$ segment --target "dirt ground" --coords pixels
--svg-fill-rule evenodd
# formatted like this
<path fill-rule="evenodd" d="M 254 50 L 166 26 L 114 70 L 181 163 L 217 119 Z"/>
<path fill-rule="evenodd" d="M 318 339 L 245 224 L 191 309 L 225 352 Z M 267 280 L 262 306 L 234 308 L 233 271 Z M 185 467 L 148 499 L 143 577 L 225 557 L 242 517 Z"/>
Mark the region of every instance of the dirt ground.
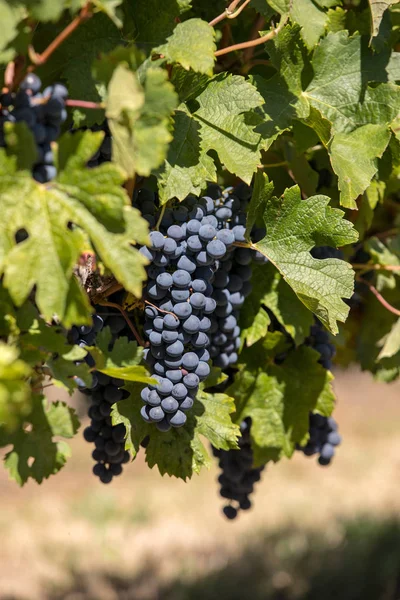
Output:
<path fill-rule="evenodd" d="M 79 436 L 72 443 L 73 456 L 60 474 L 39 486 L 32 482 L 21 489 L 9 481 L 5 471 L 0 472 L 1 509 L 0 514 L 0 600 L 198 600 L 248 600 L 315 600 L 398 600 L 400 596 L 400 384 L 378 384 L 368 375 L 349 370 L 336 373 L 335 385 L 339 402 L 335 413 L 344 441 L 332 466 L 324 469 L 302 455 L 267 468 L 254 496 L 254 508 L 231 523 L 222 518 L 216 483 L 217 469 L 203 473 L 188 484 L 168 478 L 148 469 L 141 458 L 127 468 L 123 476 L 107 487 L 97 482 L 91 473 L 90 447 Z"/>

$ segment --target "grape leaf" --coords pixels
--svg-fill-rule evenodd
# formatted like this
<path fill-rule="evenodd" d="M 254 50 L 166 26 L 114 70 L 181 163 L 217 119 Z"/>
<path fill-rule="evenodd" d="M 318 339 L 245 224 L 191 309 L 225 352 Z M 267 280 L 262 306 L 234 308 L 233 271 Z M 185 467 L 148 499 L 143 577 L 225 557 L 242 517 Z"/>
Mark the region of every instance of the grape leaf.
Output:
<path fill-rule="evenodd" d="M 235 419 L 238 423 L 249 416 L 252 420 L 251 433 L 255 464 L 261 465 L 270 460 L 278 460 L 283 456 L 291 457 L 297 444 L 304 444 L 308 438 L 309 418 L 310 411 L 316 411 L 328 416 L 332 412 L 334 404 L 334 396 L 331 386 L 332 375 L 316 362 L 320 355 L 310 348 L 303 346 L 294 351 L 290 352 L 281 366 L 265 363 L 263 367 L 252 371 L 252 356 L 263 351 L 261 341 L 247 351 L 247 369 L 241 370 L 227 392 L 234 397 L 239 407 Z"/>
<path fill-rule="evenodd" d="M 195 473 L 199 473 L 203 466 L 209 467 L 211 463 L 208 453 L 199 436 L 205 436 L 215 447 L 226 449 L 237 447 L 237 438 L 239 434 L 239 427 L 232 423 L 230 415 L 234 410 L 233 400 L 224 394 L 213 395 L 200 391 L 192 409 L 188 412 L 186 425 L 178 429 L 171 429 L 168 433 L 158 431 L 155 426 L 149 425 L 144 422 L 140 414 L 140 409 L 143 404 L 140 399 L 140 391 L 144 387 L 134 383 L 125 387 L 132 394 L 128 399 L 118 402 L 113 408 L 112 418 L 114 423 L 124 423 L 127 430 L 126 448 L 135 456 L 143 439 L 149 436 L 149 440 L 146 444 L 146 460 L 151 469 L 156 464 L 162 476 L 166 474 L 184 479 L 190 478 Z"/>
<path fill-rule="evenodd" d="M 200 125 L 201 147 L 206 151 L 215 150 L 218 154 L 220 160 L 228 170 L 243 179 L 246 183 L 250 183 L 252 176 L 260 161 L 260 152 L 259 147 L 260 137 L 254 130 L 255 119 L 251 111 L 263 104 L 263 99 L 254 86 L 241 76 L 221 74 L 213 78 L 202 93 L 196 99 L 199 106 L 193 115 Z"/>
<path fill-rule="evenodd" d="M 18 25 L 24 17 L 25 12 L 23 6 L 19 4 L 12 4 L 7 0 L 0 0 L 0 18 L 1 28 L 0 47 L 0 51 L 4 50 L 17 34 L 18 30 Z"/>
<path fill-rule="evenodd" d="M 253 290 L 246 300 L 241 312 L 242 337 L 249 346 L 265 336 L 267 322 L 264 307 L 270 309 L 279 322 L 294 340 L 296 344 L 300 344 L 308 334 L 313 321 L 312 313 L 300 302 L 295 293 L 272 264 L 253 266 Z"/>
<path fill-rule="evenodd" d="M 29 412 L 31 408 L 31 389 L 27 379 L 31 373 L 31 367 L 19 357 L 19 352 L 17 348 L 6 344 L 0 340 L 0 428 L 3 427 L 9 432 L 14 431 Z"/>
<path fill-rule="evenodd" d="M 324 36 L 327 18 L 327 14 L 315 3 L 311 0 L 293 0 L 290 14 L 292 20 L 301 26 L 301 35 L 308 48 L 311 49 L 317 44 L 321 36 Z"/>
<path fill-rule="evenodd" d="M 201 146 L 200 126 L 187 111 L 183 104 L 176 112 L 174 118 L 174 137 L 170 145 L 164 168 L 158 180 L 160 199 L 163 204 L 171 198 L 175 197 L 182 200 L 191 193 L 199 196 L 207 181 L 216 181 L 216 168 L 213 160 Z"/>
<path fill-rule="evenodd" d="M 70 454 L 70 448 L 63 440 L 55 442 L 52 437 L 73 438 L 79 427 L 79 421 L 75 414 L 74 409 L 59 401 L 48 405 L 48 401 L 42 396 L 37 395 L 33 397 L 32 409 L 29 414 L 25 416 L 24 422 L 31 425 L 30 429 L 21 426 L 16 431 L 9 433 L 0 427 L 0 446 L 4 447 L 10 444 L 14 447 L 6 454 L 5 465 L 11 477 L 22 487 L 30 477 L 39 483 L 51 475 L 57 473 L 64 465 Z"/>
<path fill-rule="evenodd" d="M 392 328 L 388 334 L 384 338 L 384 344 L 377 358 L 378 361 L 384 358 L 389 358 L 400 352 L 400 319 L 394 323 Z"/>
<path fill-rule="evenodd" d="M 315 245 L 341 246 L 356 241 L 358 236 L 351 223 L 343 219 L 343 211 L 328 207 L 329 198 L 325 196 L 314 196 L 306 200 L 301 200 L 300 189 L 296 186 L 287 190 L 281 199 L 274 198 L 265 203 L 264 220 L 267 230 L 265 238 L 251 246 L 266 256 L 276 266 L 303 304 L 319 318 L 332 333 L 338 332 L 336 321 L 345 321 L 349 308 L 341 298 L 350 298 L 353 291 L 354 274 L 349 264 L 337 259 L 316 260 L 308 251 Z M 268 179 L 260 172 L 257 176 L 263 178 L 267 187 Z M 253 194 L 252 203 L 258 203 L 258 198 Z"/>
<path fill-rule="evenodd" d="M 327 119 L 332 123 L 332 133 L 343 132 L 349 132 L 362 125 L 369 124 L 389 124 L 398 114 L 400 103 L 400 89 L 390 83 L 383 83 L 379 86 L 367 87 L 368 82 L 384 82 L 388 80 L 388 74 L 386 70 L 388 59 L 387 53 L 374 54 L 367 46 L 364 39 L 357 35 L 350 37 L 346 31 L 335 33 L 329 33 L 327 37 L 323 39 L 314 52 L 312 63 L 314 76 L 304 93 L 309 102 Z"/>
<path fill-rule="evenodd" d="M 177 101 L 177 97 L 165 71 L 159 68 L 147 69 L 143 90 L 139 83 L 136 74 L 121 63 L 115 70 L 109 84 L 106 105 L 106 113 L 113 138 L 113 161 L 123 168 L 130 178 L 136 173 L 147 176 L 162 164 L 166 157 L 169 144 L 172 138 L 170 131 L 170 118 Z"/>
<path fill-rule="evenodd" d="M 353 209 L 357 208 L 356 200 L 367 188 L 378 169 L 377 158 L 382 156 L 389 142 L 391 134 L 386 125 L 367 124 L 349 133 L 337 133 L 333 138 L 329 148 L 332 167 L 338 178 L 338 186 L 341 193 L 341 204 L 347 208 Z"/>
<path fill-rule="evenodd" d="M 139 364 L 142 360 L 143 356 L 143 348 L 139 346 L 136 342 L 128 340 L 126 337 L 119 337 L 112 346 L 111 350 L 109 349 L 112 339 L 112 335 L 109 327 L 105 327 L 96 337 L 96 346 L 88 347 L 89 352 L 94 358 L 96 365 L 96 370 L 100 371 L 111 377 L 119 378 L 128 381 L 136 381 L 144 383 L 157 383 L 153 380 L 145 367 Z"/>
<path fill-rule="evenodd" d="M 140 298 L 143 282 L 146 276 L 144 267 L 145 261 L 132 245 L 136 241 L 143 243 L 147 238 L 147 224 L 135 209 L 124 204 L 129 202 L 121 187 L 124 177 L 117 167 L 109 164 L 88 171 L 84 166 L 85 159 L 101 141 L 94 133 L 86 132 L 79 135 L 78 151 L 72 156 L 66 157 L 62 139 L 60 143 L 61 170 L 58 178 L 45 187 L 38 184 L 23 170 L 17 176 L 15 160 L 5 156 L 3 151 L 0 157 L 0 202 L 3 218 L 0 228 L 0 267 L 4 275 L 4 284 L 16 305 L 20 306 L 36 285 L 36 301 L 40 311 L 46 320 L 51 320 L 56 313 L 67 328 L 74 324 L 66 318 L 66 303 L 76 298 L 77 304 L 84 305 L 84 292 L 76 285 L 71 288 L 71 280 L 75 277 L 73 269 L 81 252 L 87 251 L 85 231 L 101 260 L 127 289 Z M 24 227 L 28 233 L 28 239 L 15 245 L 15 232 Z M 115 233 L 106 227 L 116 224 L 116 214 L 123 218 L 118 224 L 119 232 Z M 74 223 L 77 227 L 69 228 L 68 223 Z M 97 138 L 96 146 L 90 142 Z"/>
<path fill-rule="evenodd" d="M 253 78 L 254 83 L 264 100 L 261 112 L 263 117 L 262 122 L 255 130 L 261 134 L 263 141 L 263 148 L 267 150 L 275 139 L 284 131 L 291 127 L 295 118 L 307 118 L 309 111 L 309 104 L 302 92 L 302 74 L 308 65 L 305 49 L 300 38 L 300 28 L 296 26 L 286 26 L 273 41 L 267 43 L 267 48 L 274 66 L 277 70 L 277 74 L 267 80 L 258 75 Z"/>
<path fill-rule="evenodd" d="M 228 170 L 250 183 L 253 173 L 260 161 L 260 152 L 259 147 L 260 135 L 254 132 L 254 126 L 260 119 L 252 111 L 264 101 L 253 85 L 242 77 L 222 74 L 213 78 L 195 99 L 195 104 L 199 107 L 191 113 L 185 105 L 180 105 L 175 117 L 174 138 L 170 147 L 165 166 L 159 178 L 159 188 L 161 200 L 164 204 L 169 199 L 175 197 L 182 199 L 189 193 L 199 194 L 204 187 L 205 180 L 216 181 L 216 171 L 214 160 L 207 154 L 211 149 L 217 152 L 220 160 Z"/>
<path fill-rule="evenodd" d="M 213 74 L 213 70 L 215 59 L 214 53 L 216 49 L 214 30 L 208 23 L 197 18 L 193 18 L 178 24 L 165 44 L 154 49 L 154 53 L 159 54 L 164 56 L 168 63 L 177 63 L 187 70 L 192 69 L 193 71 L 211 76 Z"/>
<path fill-rule="evenodd" d="M 129 35 L 133 35 L 135 42 L 145 44 L 149 49 L 164 42 L 168 36 L 172 33 L 176 25 L 176 19 L 190 8 L 191 3 L 187 0 L 164 0 L 161 10 L 159 0 L 136 0 L 135 3 L 125 1 L 123 5 L 123 9 L 126 16 L 124 20 L 125 28 L 130 27 L 130 21 L 132 21 L 133 29 L 128 29 Z"/>
<path fill-rule="evenodd" d="M 397 3 L 397 0 L 369 0 L 369 4 L 371 13 L 371 33 L 370 44 L 376 49 L 381 49 L 378 39 L 376 39 L 380 37 L 382 28 L 385 24 L 385 17 L 390 15 L 388 10 L 391 5 Z M 389 18 L 388 27 L 387 27 L 389 36 L 390 34 L 391 26 Z"/>

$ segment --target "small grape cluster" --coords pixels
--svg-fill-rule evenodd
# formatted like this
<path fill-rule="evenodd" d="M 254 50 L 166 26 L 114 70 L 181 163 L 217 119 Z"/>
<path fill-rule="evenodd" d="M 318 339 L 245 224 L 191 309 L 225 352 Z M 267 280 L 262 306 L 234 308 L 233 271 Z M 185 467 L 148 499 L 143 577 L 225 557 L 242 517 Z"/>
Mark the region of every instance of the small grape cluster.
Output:
<path fill-rule="evenodd" d="M 98 371 L 94 371 L 91 385 L 88 389 L 83 381 L 76 378 L 80 390 L 90 397 L 91 402 L 88 412 L 91 421 L 89 426 L 84 431 L 84 438 L 87 442 L 94 443 L 95 447 L 92 456 L 96 463 L 93 468 L 93 473 L 104 483 L 110 483 L 113 477 L 122 474 L 122 465 L 130 460 L 129 452 L 125 451 L 126 428 L 123 424 L 113 425 L 111 419 L 112 405 L 128 395 L 120 388 L 125 384 L 122 379 L 112 378 Z M 72 328 L 68 335 L 69 341 L 83 347 L 93 345 L 96 341 L 97 334 L 103 327 L 105 323 L 109 326 L 114 338 L 120 335 L 125 325 L 124 318 L 113 315 L 108 317 L 95 314 L 92 325 Z M 95 362 L 92 356 L 88 353 L 85 360 L 91 368 L 95 368 Z"/>
<path fill-rule="evenodd" d="M 40 183 L 45 183 L 56 177 L 56 170 L 53 153 L 51 147 L 51 143 L 57 140 L 60 134 L 62 124 L 67 118 L 65 107 L 68 92 L 65 86 L 58 83 L 48 87 L 41 92 L 42 82 L 36 74 L 32 73 L 27 75 L 21 83 L 17 93 L 4 92 L 0 96 L 1 113 L 0 118 L 0 146 L 5 147 L 4 123 L 9 122 L 25 122 L 31 131 L 35 140 L 38 156 L 33 168 L 33 177 Z"/>
<path fill-rule="evenodd" d="M 251 502 L 249 497 L 252 493 L 254 489 L 254 484 L 260 480 L 261 474 L 265 467 L 264 465 L 257 468 L 253 468 L 253 454 L 250 437 L 251 423 L 251 419 L 247 418 L 240 424 L 241 436 L 238 441 L 239 446 L 239 450 L 219 450 L 213 447 L 213 453 L 219 460 L 219 466 L 222 471 L 218 478 L 220 486 L 220 496 L 230 501 L 223 509 L 223 512 L 227 518 L 231 520 L 236 518 L 239 510 L 247 510 L 251 508 Z"/>
<path fill-rule="evenodd" d="M 318 414 L 310 413 L 309 420 L 309 440 L 305 446 L 298 448 L 307 456 L 311 456 L 318 454 L 318 461 L 321 466 L 325 466 L 329 465 L 335 453 L 335 449 L 341 442 L 341 437 L 338 432 L 338 425 L 333 417 L 326 417 Z"/>
<path fill-rule="evenodd" d="M 307 456 L 319 455 L 318 460 L 319 464 L 323 466 L 329 465 L 335 453 L 335 449 L 341 442 L 341 437 L 338 432 L 338 425 L 333 417 L 326 417 L 318 414 L 310 413 L 309 420 L 309 440 L 305 446 L 297 448 Z M 329 335 L 323 328 L 320 322 L 318 320 L 311 328 L 310 335 L 306 341 L 307 344 L 315 349 L 320 355 L 319 363 L 329 371 L 332 367 L 332 362 L 335 352 L 335 347 L 330 341 Z"/>

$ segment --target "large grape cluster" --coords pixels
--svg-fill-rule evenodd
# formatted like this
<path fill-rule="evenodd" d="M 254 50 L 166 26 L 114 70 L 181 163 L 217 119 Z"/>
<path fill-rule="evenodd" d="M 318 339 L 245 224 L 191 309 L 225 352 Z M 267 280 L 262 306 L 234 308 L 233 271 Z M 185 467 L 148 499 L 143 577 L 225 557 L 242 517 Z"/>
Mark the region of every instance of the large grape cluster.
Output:
<path fill-rule="evenodd" d="M 5 147 L 4 123 L 9 122 L 25 122 L 33 134 L 37 150 L 37 159 L 33 168 L 33 177 L 40 183 L 45 183 L 56 177 L 56 170 L 53 153 L 51 147 L 51 143 L 57 140 L 60 134 L 62 124 L 67 118 L 65 107 L 68 92 L 63 84 L 55 84 L 46 88 L 41 92 L 42 82 L 36 74 L 32 73 L 27 75 L 21 83 L 17 93 L 1 93 L 0 98 L 1 111 L 0 118 L 0 146 Z"/>
<path fill-rule="evenodd" d="M 239 510 L 247 510 L 251 508 L 250 496 L 254 489 L 254 484 L 260 480 L 261 474 L 265 467 L 264 465 L 257 468 L 253 468 L 253 453 L 250 439 L 251 419 L 247 418 L 240 424 L 241 436 L 238 442 L 239 446 L 239 450 L 218 450 L 213 447 L 213 453 L 219 460 L 219 466 L 222 471 L 218 478 L 220 486 L 220 495 L 230 502 L 224 506 L 223 511 L 225 515 L 228 519 L 235 519 Z"/>
<path fill-rule="evenodd" d="M 110 483 L 113 477 L 122 473 L 122 464 L 128 462 L 130 457 L 125 448 L 126 429 L 123 424 L 113 425 L 111 419 L 112 405 L 125 397 L 126 392 L 120 388 L 125 384 L 123 380 L 110 377 L 98 371 L 94 371 L 90 388 L 86 387 L 84 382 L 76 378 L 80 390 L 90 397 L 91 403 L 88 412 L 90 419 L 90 425 L 85 429 L 83 434 L 86 441 L 95 444 L 92 456 L 96 463 L 93 468 L 93 473 L 104 483 Z M 95 344 L 97 334 L 103 327 L 105 323 L 109 326 L 114 338 L 121 334 L 125 326 L 124 318 L 114 315 L 110 316 L 95 314 L 92 325 L 71 328 L 68 336 L 70 341 L 84 347 Z M 87 354 L 85 360 L 91 368 L 95 368 L 95 361 L 91 355 Z"/>
<path fill-rule="evenodd" d="M 143 296 L 146 302 L 144 332 L 151 346 L 145 352 L 146 359 L 157 381 L 155 385 L 144 388 L 141 396 L 144 403 L 141 413 L 145 421 L 154 422 L 162 432 L 186 423 L 186 411 L 192 407 L 200 382 L 208 376 L 210 369 L 208 362 L 211 357 L 217 366 L 225 367 L 236 362 L 240 333 L 238 322 L 238 312 L 251 288 L 249 280 L 251 276 L 251 250 L 233 247 L 235 243 L 245 242 L 246 209 L 248 201 L 231 189 L 222 192 L 214 186 L 204 198 L 189 196 L 180 204 L 162 211 L 157 207 L 155 194 L 143 189 L 136 195 L 135 202 L 154 230 L 150 233 L 151 247 L 144 246 L 139 250 L 151 262 L 147 270 L 148 282 Z"/>

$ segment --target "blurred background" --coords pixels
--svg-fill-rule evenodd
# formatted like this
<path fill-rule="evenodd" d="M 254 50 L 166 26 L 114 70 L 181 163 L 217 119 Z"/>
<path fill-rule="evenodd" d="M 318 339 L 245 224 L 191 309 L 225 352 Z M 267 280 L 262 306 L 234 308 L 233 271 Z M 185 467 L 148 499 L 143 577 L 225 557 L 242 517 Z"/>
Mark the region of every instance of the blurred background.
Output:
<path fill-rule="evenodd" d="M 221 513 L 222 501 L 218 495 L 217 468 L 195 477 L 187 484 L 149 470 L 141 456 L 107 487 L 92 475 L 91 447 L 78 435 L 72 443 L 73 456 L 59 475 L 39 485 L 32 482 L 21 489 L 9 481 L 4 468 L 0 473 L 0 600 L 188 600 L 400 600 L 400 382 L 388 385 L 374 382 L 370 375 L 351 370 L 336 372 L 335 388 L 339 401 L 335 413 L 344 440 L 332 465 L 327 468 L 320 467 L 314 459 L 299 455 L 266 469 L 253 497 L 254 507 L 249 513 L 241 512 L 236 522 L 228 522 Z"/>

